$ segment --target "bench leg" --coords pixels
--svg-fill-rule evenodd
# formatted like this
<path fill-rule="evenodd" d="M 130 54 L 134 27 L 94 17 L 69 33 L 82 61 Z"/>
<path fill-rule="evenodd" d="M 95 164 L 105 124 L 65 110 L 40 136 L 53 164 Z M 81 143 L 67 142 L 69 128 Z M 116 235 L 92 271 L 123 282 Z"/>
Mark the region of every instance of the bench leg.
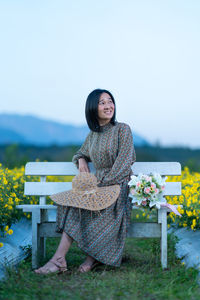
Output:
<path fill-rule="evenodd" d="M 40 237 L 39 240 L 38 254 L 41 259 L 45 258 L 46 254 L 46 238 L 42 237 Z M 41 212 L 41 222 L 39 223 L 47 222 L 48 220 L 48 211 L 44 209 L 42 209 Z"/>
<path fill-rule="evenodd" d="M 41 217 L 40 214 L 40 209 L 34 209 L 32 212 L 32 268 L 34 269 L 38 267 L 38 256 L 39 240 L 38 229 L 38 225 L 40 222 Z"/>
<path fill-rule="evenodd" d="M 159 220 L 161 224 L 161 264 L 163 269 L 166 269 L 167 267 L 167 211 L 164 209 L 160 209 L 158 213 L 159 215 Z"/>

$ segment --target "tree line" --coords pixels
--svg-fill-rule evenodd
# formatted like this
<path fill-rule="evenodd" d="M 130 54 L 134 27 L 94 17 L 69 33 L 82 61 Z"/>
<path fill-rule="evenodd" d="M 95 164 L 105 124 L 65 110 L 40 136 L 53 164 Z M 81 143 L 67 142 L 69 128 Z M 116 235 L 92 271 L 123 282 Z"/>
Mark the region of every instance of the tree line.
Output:
<path fill-rule="evenodd" d="M 30 146 L 18 144 L 11 144 L 9 145 L 0 146 L 0 161 L 4 167 L 8 167 L 10 169 L 24 165 L 30 161 L 71 161 L 73 154 L 78 150 L 80 146 L 75 145 L 65 146 L 60 146 L 54 145 L 47 147 L 40 147 L 34 145 Z M 143 147 L 135 147 L 136 153 L 137 161 L 159 161 L 176 161 L 181 163 L 182 167 L 187 166 L 193 171 L 200 172 L 200 149 L 194 150 L 188 148 L 174 147 L 162 147 L 156 146 L 152 147 L 147 146 Z"/>

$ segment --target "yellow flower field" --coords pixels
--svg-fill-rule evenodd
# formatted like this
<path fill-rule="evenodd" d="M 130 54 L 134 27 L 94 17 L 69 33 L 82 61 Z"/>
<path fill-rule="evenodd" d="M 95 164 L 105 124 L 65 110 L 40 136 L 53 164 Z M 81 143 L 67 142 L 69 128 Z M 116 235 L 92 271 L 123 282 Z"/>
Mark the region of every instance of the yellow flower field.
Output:
<path fill-rule="evenodd" d="M 16 168 L 11 170 L 7 168 L 3 168 L 0 163 L 0 236 L 4 237 L 8 234 L 10 235 L 14 232 L 10 228 L 12 224 L 19 220 L 24 214 L 28 219 L 32 216 L 28 213 L 24 213 L 16 208 L 16 205 L 21 204 L 39 204 L 39 197 L 29 197 L 24 195 L 24 184 L 25 180 L 28 181 L 40 181 L 40 178 L 35 176 L 28 176 L 27 175 L 25 179 L 24 171 L 24 167 Z M 73 177 L 69 176 L 61 177 L 47 177 L 47 181 L 71 181 Z M 51 204 L 53 203 L 47 196 L 47 204 Z M 0 243 L 0 247 L 2 247 L 4 243 Z"/>
<path fill-rule="evenodd" d="M 12 224 L 19 220 L 24 214 L 27 218 L 31 218 L 30 214 L 25 214 L 20 210 L 15 209 L 17 204 L 38 204 L 38 197 L 28 197 L 24 195 L 24 181 L 25 183 L 24 167 L 12 169 L 4 168 L 0 165 L 0 236 L 4 236 L 7 234 L 12 234 L 13 232 L 10 228 Z M 182 195 L 178 197 L 167 197 L 168 203 L 177 205 L 181 204 L 182 208 L 177 208 L 182 215 L 181 219 L 173 213 L 169 214 L 168 223 L 175 223 L 182 227 L 187 227 L 195 230 L 200 228 L 200 218 L 199 220 L 200 212 L 200 173 L 191 173 L 187 167 L 182 172 L 181 178 L 174 176 L 168 178 L 168 181 L 182 181 Z M 73 177 L 47 177 L 47 181 L 71 181 Z M 33 181 L 40 180 L 39 177 L 35 178 L 29 176 L 25 177 L 27 181 Z M 49 198 L 47 203 L 52 203 Z M 143 217 L 145 212 L 141 212 Z M 0 242 L 0 247 L 4 245 Z M 138 214 L 137 219 L 141 216 Z M 145 217 L 149 218 L 149 214 Z"/>
<path fill-rule="evenodd" d="M 190 172 L 187 166 L 182 172 L 181 177 L 176 176 L 168 178 L 168 181 L 182 181 L 182 195 L 178 197 L 177 196 L 171 197 L 166 197 L 169 204 L 182 205 L 182 209 L 180 206 L 178 209 L 182 216 L 181 218 L 177 216 L 176 217 L 174 213 L 170 213 L 169 217 L 170 221 L 177 224 L 181 227 L 188 227 L 195 231 L 195 230 L 200 228 L 200 177 L 200 173 L 194 172 Z"/>

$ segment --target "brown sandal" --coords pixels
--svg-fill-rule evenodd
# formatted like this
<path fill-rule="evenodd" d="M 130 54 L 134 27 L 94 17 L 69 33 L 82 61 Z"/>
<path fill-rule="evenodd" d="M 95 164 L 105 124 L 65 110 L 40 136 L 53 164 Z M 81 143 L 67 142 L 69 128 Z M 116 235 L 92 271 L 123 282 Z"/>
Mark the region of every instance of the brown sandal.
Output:
<path fill-rule="evenodd" d="M 33 271 L 37 274 L 48 274 L 52 273 L 59 274 L 66 272 L 68 270 L 66 265 L 66 267 L 61 266 L 61 265 L 58 260 L 61 258 L 58 258 L 57 261 L 50 260 L 47 264 L 51 263 L 52 265 L 57 267 L 56 271 L 55 268 L 51 268 L 47 266 L 46 267 L 44 266 L 36 270 Z"/>
<path fill-rule="evenodd" d="M 84 269 L 84 262 L 81 266 L 80 264 L 78 271 L 81 273 L 86 273 L 92 270 L 98 265 L 99 265 L 101 264 L 97 261 L 94 261 L 92 265 L 87 265 L 86 263 L 86 269 Z"/>

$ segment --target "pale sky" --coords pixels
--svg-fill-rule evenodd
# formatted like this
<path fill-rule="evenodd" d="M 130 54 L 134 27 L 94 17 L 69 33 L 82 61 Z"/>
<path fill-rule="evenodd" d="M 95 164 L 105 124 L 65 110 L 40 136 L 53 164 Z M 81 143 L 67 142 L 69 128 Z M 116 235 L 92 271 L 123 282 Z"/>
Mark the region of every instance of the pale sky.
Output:
<path fill-rule="evenodd" d="M 162 146 L 181 145 L 200 149 L 200 123 L 199 119 L 200 109 L 200 0 L 194 0 L 84 0 L 53 0 L 42 1 L 34 0 L 30 1 L 20 0 L 0 0 L 0 113 L 9 113 L 30 114 L 64 123 L 68 123 L 80 125 L 86 123 L 84 111 L 85 103 L 88 94 L 95 88 L 104 88 L 110 90 L 115 98 L 117 107 L 117 119 L 130 125 L 133 130 L 153 143 L 159 140 Z"/>

